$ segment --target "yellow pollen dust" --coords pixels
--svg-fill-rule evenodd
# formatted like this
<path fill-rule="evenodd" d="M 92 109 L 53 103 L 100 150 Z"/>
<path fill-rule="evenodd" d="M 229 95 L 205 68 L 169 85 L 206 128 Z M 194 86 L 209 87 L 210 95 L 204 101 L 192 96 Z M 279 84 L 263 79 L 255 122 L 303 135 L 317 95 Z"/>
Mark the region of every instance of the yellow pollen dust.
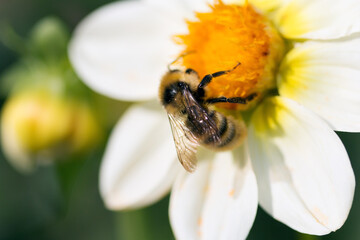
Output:
<path fill-rule="evenodd" d="M 275 87 L 275 83 L 274 76 L 277 65 L 282 56 L 283 48 L 283 41 L 266 17 L 257 12 L 251 5 L 247 4 L 243 6 L 235 5 L 227 5 L 218 0 L 211 8 L 211 12 L 205 13 L 196 13 L 197 21 L 187 21 L 189 34 L 177 36 L 177 43 L 185 46 L 183 53 L 182 64 L 187 68 L 191 68 L 198 72 L 201 79 L 204 75 L 232 69 L 239 63 L 238 67 L 229 73 L 220 77 L 214 78 L 206 88 L 206 98 L 214 98 L 223 96 L 228 98 L 237 97 L 246 97 L 256 92 L 257 96 L 252 102 L 258 101 L 264 94 L 267 90 Z M 223 103 L 217 106 L 230 109 L 245 110 L 254 104 L 235 104 Z"/>

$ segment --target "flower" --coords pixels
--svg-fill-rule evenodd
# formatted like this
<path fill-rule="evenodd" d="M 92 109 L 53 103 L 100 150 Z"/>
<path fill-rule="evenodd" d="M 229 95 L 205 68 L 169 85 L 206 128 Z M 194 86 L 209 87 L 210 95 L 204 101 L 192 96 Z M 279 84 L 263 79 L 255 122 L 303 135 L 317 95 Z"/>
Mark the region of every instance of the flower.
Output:
<path fill-rule="evenodd" d="M 35 24 L 28 39 L 14 38 L 15 33 L 7 34 L 9 39 L 5 43 L 19 52 L 21 56 L 18 62 L 12 66 L 1 76 L 1 90 L 7 97 L 1 112 L 0 123 L 2 148 L 7 160 L 18 170 L 24 173 L 32 172 L 37 165 L 54 163 L 71 159 L 83 158 L 101 144 L 105 134 L 100 117 L 97 114 L 95 94 L 78 79 L 69 62 L 66 51 L 69 38 L 68 31 L 61 21 L 55 18 L 47 17 Z M 15 42 L 24 44 L 13 44 Z"/>
<path fill-rule="evenodd" d="M 202 16 L 211 16 L 222 2 L 209 6 L 204 0 L 190 1 L 166 1 L 145 0 L 114 3 L 98 10 L 85 19 L 76 30 L 69 51 L 72 63 L 85 82 L 96 91 L 118 99 L 132 101 L 146 101 L 132 106 L 115 127 L 105 153 L 100 172 L 100 191 L 107 207 L 115 210 L 141 207 L 158 200 L 172 188 L 170 203 L 170 221 L 177 239 L 245 239 L 254 221 L 258 204 L 273 217 L 297 231 L 320 236 L 336 230 L 345 222 L 352 204 L 355 182 L 353 172 L 345 148 L 333 130 L 355 132 L 360 130 L 359 60 L 360 56 L 359 19 L 359 4 L 352 0 L 342 2 L 314 0 L 280 0 L 276 1 L 252 0 L 250 6 L 240 1 L 224 1 L 225 7 L 234 8 L 241 18 L 248 17 L 246 8 L 255 9 L 254 14 L 269 19 L 263 28 L 269 30 L 273 24 L 276 32 L 282 36 L 284 42 L 271 42 L 274 38 L 266 33 L 270 41 L 262 40 L 263 44 L 269 44 L 271 52 L 266 52 L 257 61 L 265 61 L 273 56 L 266 64 L 275 65 L 269 71 L 266 65 L 260 73 L 253 70 L 256 88 L 262 96 L 251 109 L 236 110 L 244 113 L 248 128 L 248 139 L 242 146 L 232 151 L 215 153 L 202 149 L 199 153 L 199 162 L 197 170 L 191 174 L 185 172 L 178 162 L 166 114 L 154 99 L 162 76 L 166 70 L 166 66 L 181 53 L 191 50 L 196 52 L 181 59 L 186 67 L 202 68 L 200 75 L 226 69 L 206 69 L 219 57 L 217 64 L 222 65 L 227 57 L 235 59 L 242 55 L 228 49 L 229 40 L 211 40 L 210 32 L 222 38 L 225 29 L 234 29 L 228 17 L 215 16 L 211 25 L 201 25 L 199 35 L 192 35 L 192 28 L 196 22 L 204 23 Z M 170 36 L 182 34 L 182 45 L 174 44 Z M 257 83 L 261 83 L 272 74 L 277 74 L 261 88 Z M 202 46 L 210 46 L 213 54 L 205 55 Z M 218 95 L 223 84 L 210 91 Z M 241 64 L 251 60 L 251 56 L 240 60 Z M 194 11 L 209 13 L 194 16 Z M 188 46 L 197 46 L 201 49 L 192 49 Z M 232 35 L 231 42 L 239 39 Z M 217 50 L 214 46 L 222 47 L 223 51 Z M 224 24 L 218 29 L 214 24 Z M 200 63 L 196 63 L 195 58 L 201 58 Z M 254 40 L 248 43 L 261 39 L 255 35 Z M 230 89 L 235 85 L 228 81 Z M 184 18 L 191 20 L 185 24 Z"/>

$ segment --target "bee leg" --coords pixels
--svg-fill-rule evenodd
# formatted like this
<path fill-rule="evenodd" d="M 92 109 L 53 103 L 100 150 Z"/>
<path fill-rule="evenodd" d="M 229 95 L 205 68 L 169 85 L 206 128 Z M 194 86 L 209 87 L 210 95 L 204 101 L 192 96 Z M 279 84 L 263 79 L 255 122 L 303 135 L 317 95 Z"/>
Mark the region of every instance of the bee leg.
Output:
<path fill-rule="evenodd" d="M 200 89 L 206 87 L 211 81 L 214 78 L 221 76 L 230 72 L 237 68 L 241 63 L 239 61 L 236 66 L 229 70 L 221 71 L 206 75 L 204 77 L 201 81 L 199 85 L 198 84 L 198 89 Z"/>
<path fill-rule="evenodd" d="M 206 100 L 206 103 L 211 104 L 223 102 L 227 102 L 227 98 L 223 97 L 218 97 L 220 98 L 211 98 Z"/>
<path fill-rule="evenodd" d="M 224 102 L 232 103 L 245 104 L 250 101 L 254 99 L 257 95 L 258 94 L 254 93 L 244 98 L 240 97 L 226 98 L 227 97 L 211 98 L 206 100 L 206 103 L 211 104 L 217 103 Z"/>
<path fill-rule="evenodd" d="M 253 93 L 244 98 L 239 97 L 229 98 L 228 97 L 228 102 L 231 103 L 235 103 L 246 104 L 246 103 L 251 101 L 258 95 L 255 93 Z"/>
<path fill-rule="evenodd" d="M 185 72 L 187 78 L 190 82 L 191 83 L 190 85 L 196 88 L 196 87 L 198 83 L 199 79 L 198 73 L 194 70 L 190 68 L 188 68 Z M 198 102 L 203 102 L 203 99 L 205 95 L 205 93 L 204 89 L 200 88 L 197 88 L 197 90 L 193 93 L 195 98 Z"/>

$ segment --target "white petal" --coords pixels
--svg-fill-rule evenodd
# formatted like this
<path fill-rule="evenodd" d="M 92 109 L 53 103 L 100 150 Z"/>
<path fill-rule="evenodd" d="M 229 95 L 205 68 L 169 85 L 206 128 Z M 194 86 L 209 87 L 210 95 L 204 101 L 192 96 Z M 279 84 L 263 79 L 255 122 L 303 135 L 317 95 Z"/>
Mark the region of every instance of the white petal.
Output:
<path fill-rule="evenodd" d="M 257 189 L 255 177 L 249 160 L 245 158 L 244 151 L 240 149 L 233 153 L 229 152 L 219 153 L 215 155 L 211 153 L 206 156 L 202 156 L 196 172 L 189 174 L 184 172 L 176 181 L 171 195 L 170 204 L 170 219 L 176 238 L 180 240 L 205 239 L 225 239 L 229 240 L 234 239 L 245 239 L 253 223 L 256 214 L 257 206 Z"/>
<path fill-rule="evenodd" d="M 270 12 L 275 10 L 283 4 L 284 4 L 285 1 L 290 1 L 288 0 L 270 0 L 272 1 L 266 0 L 248 0 L 249 3 L 259 9 L 266 12 Z M 223 2 L 227 4 L 244 5 L 245 1 L 246 0 L 223 0 Z"/>
<path fill-rule="evenodd" d="M 100 174 L 100 186 L 101 194 L 108 208 L 113 209 L 120 209 L 140 207 L 151 203 L 157 200 L 167 193 L 181 168 L 177 160 L 174 144 L 172 138 L 168 121 L 165 112 L 153 103 L 132 106 L 125 114 L 119 122 L 113 131 L 107 147 L 101 167 Z"/>
<path fill-rule="evenodd" d="M 209 7 L 210 4 L 214 5 L 214 1 L 212 0 L 183 0 L 184 3 L 188 9 L 192 9 L 193 11 L 200 12 L 209 12 L 211 9 Z"/>
<path fill-rule="evenodd" d="M 179 52 L 179 46 L 173 43 L 171 36 L 185 32 L 185 25 L 178 14 L 165 7 L 161 10 L 158 6 L 154 6 L 138 1 L 126 1 L 109 4 L 89 15 L 77 28 L 70 44 L 69 52 L 70 58 L 78 74 L 94 90 L 111 97 L 123 100 L 141 100 L 154 98 L 157 94 L 158 85 L 162 76 L 167 70 L 167 64 L 174 60 Z"/>
<path fill-rule="evenodd" d="M 275 97 L 265 101 L 254 113 L 249 131 L 249 141 L 250 153 L 259 186 L 259 201 L 262 207 L 276 219 L 286 224 L 296 230 L 305 233 L 319 235 L 326 234 L 341 227 L 346 219 L 350 210 L 353 198 L 355 183 L 353 172 L 345 149 L 338 137 L 329 127 L 314 114 L 292 100 L 280 97 Z"/>
<path fill-rule="evenodd" d="M 146 0 L 144 1 L 148 2 L 153 5 L 155 4 L 158 5 L 162 5 L 162 6 L 166 5 L 172 8 L 174 8 L 183 12 L 183 16 L 186 18 L 191 18 L 194 14 L 195 11 L 200 12 L 205 12 L 210 10 L 209 5 L 209 4 L 213 4 L 214 0 L 163 0 Z"/>
<path fill-rule="evenodd" d="M 358 0 L 346 0 L 342 1 L 332 0 L 292 0 L 286 4 L 276 13 L 275 22 L 281 32 L 286 38 L 307 39 L 334 39 L 349 35 L 360 31 L 360 5 Z"/>
<path fill-rule="evenodd" d="M 278 83 L 280 95 L 293 99 L 315 112 L 325 119 L 337 131 L 360 132 L 360 45 L 360 38 L 354 38 L 344 41 L 322 42 L 307 42 L 304 44 L 300 44 L 291 50 L 283 62 Z"/>

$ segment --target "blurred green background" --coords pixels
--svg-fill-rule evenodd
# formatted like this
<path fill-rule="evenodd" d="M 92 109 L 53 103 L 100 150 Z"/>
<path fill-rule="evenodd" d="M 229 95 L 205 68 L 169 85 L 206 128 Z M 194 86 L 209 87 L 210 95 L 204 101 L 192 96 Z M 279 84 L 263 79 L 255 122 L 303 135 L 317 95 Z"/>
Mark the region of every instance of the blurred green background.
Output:
<path fill-rule="evenodd" d="M 43 167 L 29 175 L 24 175 L 15 171 L 4 158 L 3 153 L 0 152 L 0 240 L 31 239 L 95 239 L 109 240 L 122 239 L 126 240 L 139 239 L 173 239 L 168 219 L 168 197 L 153 206 L 141 210 L 117 213 L 106 210 L 99 195 L 98 186 L 98 171 L 102 153 L 101 149 L 84 161 L 78 161 Z M 55 16 L 61 19 L 72 30 L 83 17 L 95 9 L 111 1 L 104 0 L 0 0 L 0 23 L 10 24 L 21 36 L 26 37 L 33 25 L 46 16 Z M 360 239 L 360 202 L 359 187 L 357 186 L 353 206 L 348 219 L 344 226 L 338 231 L 327 236 L 319 237 L 308 236 L 297 233 L 284 225 L 275 221 L 259 208 L 255 223 L 247 239 Z M 339 134 L 348 151 L 358 182 L 360 174 L 360 134 L 340 133 Z M 0 43 L 0 75 L 9 67 L 18 60 L 18 55 L 10 50 Z M 0 108 L 5 100 L 3 95 L 0 100 Z"/>

